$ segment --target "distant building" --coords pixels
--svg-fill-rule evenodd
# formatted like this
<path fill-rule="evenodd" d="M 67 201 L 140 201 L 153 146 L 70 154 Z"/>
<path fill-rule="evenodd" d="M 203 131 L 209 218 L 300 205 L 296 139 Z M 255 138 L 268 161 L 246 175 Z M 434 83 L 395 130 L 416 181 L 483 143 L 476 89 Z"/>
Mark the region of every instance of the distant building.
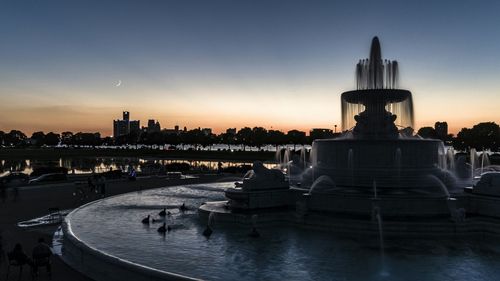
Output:
<path fill-rule="evenodd" d="M 210 128 L 205 128 L 201 129 L 201 132 L 206 136 L 210 136 L 212 133 L 212 129 Z"/>
<path fill-rule="evenodd" d="M 310 131 L 310 137 L 312 140 L 319 139 L 331 138 L 334 137 L 334 134 L 332 130 L 330 129 L 319 128 L 315 128 L 311 130 Z"/>
<path fill-rule="evenodd" d="M 140 130 L 140 121 L 138 120 L 130 120 L 130 114 L 128 111 L 124 111 L 123 114 L 123 119 L 121 120 L 113 120 L 113 136 L 116 137 L 127 135 L 134 132 L 138 133 Z"/>
<path fill-rule="evenodd" d="M 161 127 L 159 122 L 153 119 L 149 119 L 148 121 L 147 130 L 148 133 L 159 132 L 161 131 Z"/>
<path fill-rule="evenodd" d="M 447 137 L 448 133 L 448 126 L 447 122 L 436 122 L 434 127 L 436 134 L 436 136 L 440 139 L 444 139 Z"/>
<path fill-rule="evenodd" d="M 170 135 L 180 135 L 181 131 L 179 130 L 179 126 L 177 125 L 173 127 L 175 128 L 173 129 L 164 129 L 161 131 L 165 134 Z"/>

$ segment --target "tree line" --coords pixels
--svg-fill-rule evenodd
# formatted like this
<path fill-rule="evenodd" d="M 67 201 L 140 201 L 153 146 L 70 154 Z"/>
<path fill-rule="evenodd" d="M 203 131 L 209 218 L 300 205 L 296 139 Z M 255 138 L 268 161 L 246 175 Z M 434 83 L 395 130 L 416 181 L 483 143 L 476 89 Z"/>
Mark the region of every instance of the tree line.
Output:
<path fill-rule="evenodd" d="M 310 144 L 316 139 L 332 138 L 341 134 L 327 129 L 311 130 L 307 136 L 305 131 L 293 130 L 286 132 L 275 130 L 268 130 L 262 127 L 245 127 L 238 130 L 228 130 L 224 133 L 218 134 L 212 134 L 200 129 L 172 131 L 164 130 L 157 132 L 141 131 L 113 138 L 109 137 L 101 137 L 100 133 L 70 132 L 56 133 L 52 132 L 46 133 L 39 131 L 34 133 L 29 137 L 18 129 L 7 132 L 0 131 L 0 144 L 5 147 L 35 147 L 65 145 L 70 146 L 135 145 L 139 144 L 146 145 L 200 145 L 206 147 L 216 144 L 239 145 L 245 147 L 250 146 L 259 148 L 265 145 L 303 145 Z M 475 125 L 471 128 L 464 128 L 456 135 L 439 136 L 433 127 L 422 127 L 417 134 L 424 138 L 442 139 L 446 144 L 454 146 L 456 150 L 466 150 L 473 147 L 479 150 L 488 149 L 498 152 L 500 144 L 500 126 L 493 122 L 486 122 Z"/>
<path fill-rule="evenodd" d="M 442 139 L 447 144 L 452 146 L 457 150 L 467 150 L 470 148 L 474 148 L 478 150 L 483 150 L 488 149 L 492 151 L 499 151 L 500 145 L 500 129 L 499 125 L 493 122 L 483 122 L 475 125 L 471 128 L 462 128 L 460 132 L 456 136 L 449 134 L 446 136 L 439 136 L 435 129 L 432 127 L 424 127 L 420 128 L 417 134 L 424 138 Z"/>
<path fill-rule="evenodd" d="M 117 145 L 134 145 L 138 144 L 149 145 L 195 145 L 208 146 L 216 144 L 239 145 L 246 146 L 261 147 L 265 145 L 280 145 L 289 144 L 298 145 L 311 144 L 314 139 L 327 138 L 331 138 L 337 135 L 330 130 L 312 130 L 308 137 L 305 132 L 297 130 L 291 130 L 286 133 L 276 130 L 268 130 L 262 127 L 244 127 L 237 131 L 228 130 L 227 132 L 219 134 L 206 133 L 206 131 L 200 129 L 172 131 L 170 130 L 164 130 L 157 132 L 152 132 L 142 131 L 116 137 L 101 137 L 100 133 L 88 133 L 80 132 L 76 133 L 68 132 L 58 133 L 50 132 L 46 134 L 41 131 L 34 132 L 30 137 L 18 130 L 12 130 L 9 132 L 0 131 L 0 144 L 6 147 L 37 147 L 62 145 L 73 146 L 77 145 L 86 146 Z"/>

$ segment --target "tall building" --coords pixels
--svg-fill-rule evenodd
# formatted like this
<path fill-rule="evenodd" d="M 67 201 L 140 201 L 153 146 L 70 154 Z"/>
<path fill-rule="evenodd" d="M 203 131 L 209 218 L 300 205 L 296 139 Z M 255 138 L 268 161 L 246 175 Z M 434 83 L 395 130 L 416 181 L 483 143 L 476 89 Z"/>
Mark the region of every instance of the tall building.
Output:
<path fill-rule="evenodd" d="M 137 132 L 137 134 L 140 130 L 140 121 L 138 120 L 130 120 L 130 114 L 128 111 L 124 111 L 123 114 L 123 119 L 121 120 L 113 120 L 113 137 L 117 137 L 130 134 L 130 133 Z"/>
<path fill-rule="evenodd" d="M 448 126 L 447 122 L 436 122 L 434 127 L 436 134 L 436 136 L 440 139 L 444 139 L 447 137 L 448 133 Z"/>
<path fill-rule="evenodd" d="M 161 131 L 161 127 L 159 122 L 153 119 L 149 119 L 148 121 L 147 130 L 148 133 L 156 132 L 160 132 Z"/>

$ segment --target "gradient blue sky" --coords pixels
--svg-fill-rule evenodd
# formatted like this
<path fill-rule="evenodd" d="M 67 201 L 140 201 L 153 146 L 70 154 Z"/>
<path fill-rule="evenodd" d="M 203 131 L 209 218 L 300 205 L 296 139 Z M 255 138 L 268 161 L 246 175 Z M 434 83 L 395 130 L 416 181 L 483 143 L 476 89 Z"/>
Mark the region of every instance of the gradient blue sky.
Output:
<path fill-rule="evenodd" d="M 370 39 L 376 34 L 381 40 L 383 58 L 399 60 L 401 73 L 400 86 L 413 91 L 416 110 L 417 127 L 445 120 L 453 131 L 483 121 L 500 121 L 500 1 L 211 1 L 102 1 L 0 1 L 0 130 L 21 129 L 29 133 L 37 129 L 48 131 L 100 131 L 105 135 L 111 134 L 111 120 L 119 118 L 122 110 L 130 110 L 133 119 L 140 119 L 144 125 L 148 118 L 160 119 L 162 126 L 213 127 L 217 132 L 229 127 L 258 126 L 286 130 L 293 128 L 305 130 L 316 127 L 331 127 L 340 123 L 340 93 L 355 88 L 354 68 L 358 59 L 368 57 Z M 123 85 L 115 87 L 120 79 Z"/>

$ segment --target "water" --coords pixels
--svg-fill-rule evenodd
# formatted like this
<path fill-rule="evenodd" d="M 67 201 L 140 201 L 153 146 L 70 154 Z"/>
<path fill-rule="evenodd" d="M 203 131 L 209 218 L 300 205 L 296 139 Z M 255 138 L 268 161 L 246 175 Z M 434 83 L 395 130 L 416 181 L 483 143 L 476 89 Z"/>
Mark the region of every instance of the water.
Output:
<path fill-rule="evenodd" d="M 306 154 L 307 152 L 305 147 L 302 147 L 300 151 L 300 162 L 302 170 L 306 170 L 307 168 L 307 159 Z"/>
<path fill-rule="evenodd" d="M 383 232 L 382 218 L 380 213 L 380 209 L 378 209 L 377 212 L 376 217 L 379 234 L 379 241 L 380 255 L 381 269 L 380 274 L 384 276 L 388 276 L 388 271 L 386 270 L 385 259 L 385 246 Z"/>
<path fill-rule="evenodd" d="M 326 175 L 321 175 L 323 176 L 318 177 L 312 184 L 309 190 L 309 194 L 316 190 L 330 190 L 335 188 L 336 186 L 334 182 L 330 177 Z"/>
<path fill-rule="evenodd" d="M 484 168 L 490 166 L 489 156 L 488 156 L 487 152 L 483 150 L 482 154 L 481 155 L 481 175 L 483 174 Z"/>
<path fill-rule="evenodd" d="M 350 172 L 351 186 L 354 186 L 354 171 L 353 154 L 353 149 L 351 148 L 349 148 L 348 153 L 348 161 L 347 159 L 348 168 Z"/>
<path fill-rule="evenodd" d="M 452 147 L 448 149 L 446 153 L 447 162 L 447 166 L 448 170 L 454 173 L 456 172 L 455 165 L 455 152 L 453 148 Z"/>
<path fill-rule="evenodd" d="M 115 256 L 158 269 L 210 280 L 364 280 L 406 280 L 410 281 L 433 280 L 439 281 L 454 280 L 481 281 L 497 280 L 500 275 L 500 244 L 494 239 L 468 240 L 410 239 L 384 240 L 384 264 L 382 264 L 379 237 L 363 238 L 341 238 L 329 233 L 289 226 L 269 227 L 259 226 L 260 239 L 249 237 L 249 227 L 214 223 L 214 231 L 209 240 L 201 235 L 208 221 L 200 221 L 194 208 L 206 201 L 223 199 L 223 189 L 233 185 L 226 183 L 217 184 L 173 187 L 144 191 L 107 199 L 78 211 L 72 216 L 72 226 L 76 235 L 88 244 Z M 148 214 L 157 214 L 165 205 L 173 214 L 167 223 L 177 226 L 165 235 L 158 234 L 156 230 L 160 224 L 143 225 L 140 220 Z M 177 208 L 183 203 L 193 209 L 181 214 Z"/>
<path fill-rule="evenodd" d="M 146 167 L 150 167 L 154 165 L 164 165 L 184 163 L 189 165 L 193 171 L 217 171 L 219 160 L 209 161 L 211 160 L 192 160 L 186 159 L 184 160 L 170 159 L 144 158 L 132 157 L 72 157 L 68 158 L 42 159 L 0 159 L 0 172 L 14 171 L 18 171 L 29 174 L 37 167 L 63 167 L 68 169 L 69 173 L 80 174 L 87 174 L 93 171 L 98 173 L 107 171 L 120 169 L 127 172 L 129 166 L 140 172 Z M 242 166 L 244 165 L 248 166 L 252 166 L 252 161 L 220 161 L 223 169 Z M 275 164 L 263 163 L 268 168 L 273 168 Z"/>
<path fill-rule="evenodd" d="M 450 198 L 450 194 L 447 187 L 446 186 L 439 178 L 434 175 L 431 174 L 426 176 L 427 180 L 428 180 L 436 184 L 441 189 L 443 193 L 446 197 L 446 198 Z"/>
<path fill-rule="evenodd" d="M 470 156 L 471 174 L 471 178 L 472 182 L 474 182 L 476 165 L 477 165 L 478 159 L 477 153 L 475 148 L 471 148 L 470 151 Z"/>

